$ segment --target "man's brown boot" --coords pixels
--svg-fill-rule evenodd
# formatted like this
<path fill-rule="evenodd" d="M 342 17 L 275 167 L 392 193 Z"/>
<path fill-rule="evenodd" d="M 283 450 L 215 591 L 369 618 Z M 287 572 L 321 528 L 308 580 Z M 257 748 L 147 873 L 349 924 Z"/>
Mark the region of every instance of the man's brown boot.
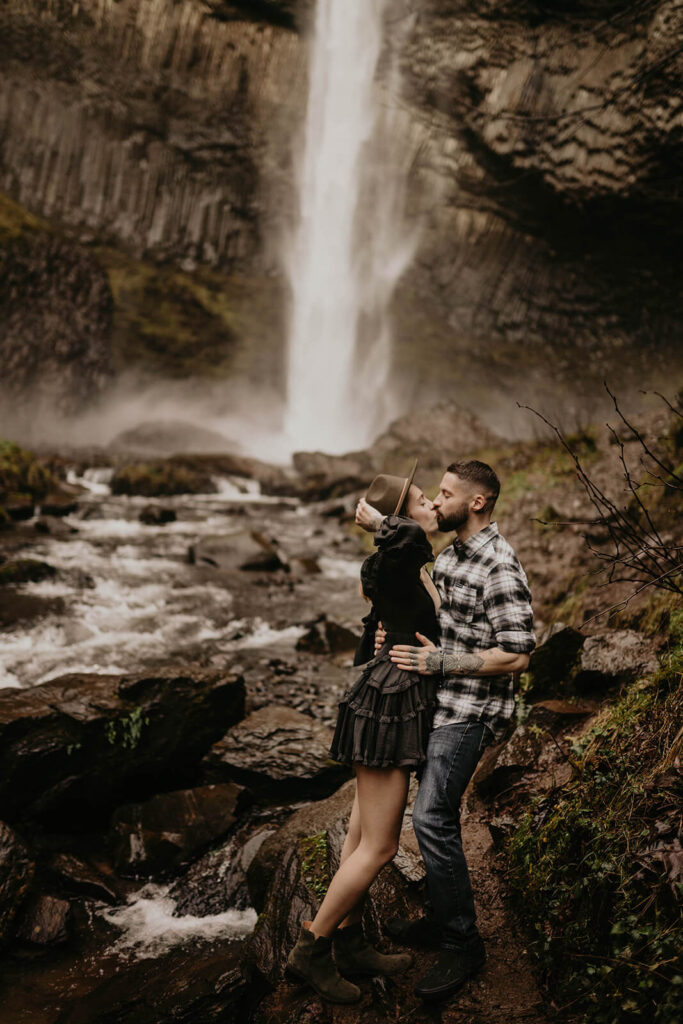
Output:
<path fill-rule="evenodd" d="M 315 937 L 306 925 L 310 922 L 305 922 L 301 927 L 299 939 L 287 958 L 287 969 L 289 973 L 309 984 L 321 998 L 333 1003 L 348 1004 L 357 1002 L 361 997 L 361 990 L 355 985 L 340 976 L 339 971 L 332 958 L 332 939 L 324 936 Z"/>
<path fill-rule="evenodd" d="M 379 952 L 372 946 L 363 934 L 361 924 L 355 924 L 336 930 L 333 937 L 333 947 L 335 960 L 340 973 L 346 976 L 388 976 L 397 974 L 409 968 L 413 962 L 413 956 L 408 953 L 386 955 Z"/>

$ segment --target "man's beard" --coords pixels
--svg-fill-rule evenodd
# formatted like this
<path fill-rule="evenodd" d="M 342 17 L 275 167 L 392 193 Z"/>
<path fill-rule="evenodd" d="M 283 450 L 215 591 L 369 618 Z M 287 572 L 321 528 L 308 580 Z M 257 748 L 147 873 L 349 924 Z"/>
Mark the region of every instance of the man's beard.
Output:
<path fill-rule="evenodd" d="M 439 532 L 451 532 L 466 523 L 469 517 L 469 507 L 467 502 L 463 502 L 459 507 L 447 516 L 442 516 L 437 513 L 438 528 Z"/>

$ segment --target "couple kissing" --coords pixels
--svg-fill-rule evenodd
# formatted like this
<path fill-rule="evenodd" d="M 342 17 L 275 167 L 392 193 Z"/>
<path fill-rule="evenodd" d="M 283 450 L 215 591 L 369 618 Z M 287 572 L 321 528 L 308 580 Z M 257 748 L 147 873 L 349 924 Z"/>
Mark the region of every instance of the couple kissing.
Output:
<path fill-rule="evenodd" d="M 377 475 L 356 508 L 356 523 L 373 534 L 376 551 L 361 566 L 361 590 L 372 605 L 354 663 L 363 666 L 361 675 L 342 697 L 330 754 L 334 760 L 354 766 L 356 793 L 338 869 L 313 921 L 302 922 L 299 937 L 287 960 L 287 972 L 309 984 L 325 1001 L 354 1004 L 362 992 L 349 978 L 402 973 L 412 965 L 411 953 L 385 954 L 375 949 L 363 934 L 361 922 L 364 899 L 375 877 L 397 852 L 412 770 L 420 780 L 412 821 L 426 869 L 428 895 L 423 916 L 415 921 L 396 918 L 385 921 L 385 933 L 402 945 L 438 949 L 438 960 L 415 985 L 416 994 L 427 1001 L 447 998 L 483 966 L 486 956 L 477 926 L 472 887 L 461 840 L 460 802 L 485 747 L 503 736 L 514 709 L 514 674 L 525 669 L 535 644 L 530 594 L 526 576 L 511 545 L 501 536 L 492 516 L 501 486 L 495 471 L 483 462 L 468 460 L 448 465 L 433 503 L 414 482 L 417 460 L 407 478 Z M 425 567 L 435 559 L 429 539 L 455 530 L 455 539 L 436 557 L 431 578 Z"/>

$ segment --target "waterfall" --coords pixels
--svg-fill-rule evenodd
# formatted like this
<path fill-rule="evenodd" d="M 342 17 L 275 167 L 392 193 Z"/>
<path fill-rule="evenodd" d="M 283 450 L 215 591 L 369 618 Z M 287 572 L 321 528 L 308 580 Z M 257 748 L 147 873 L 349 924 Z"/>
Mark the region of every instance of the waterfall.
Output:
<path fill-rule="evenodd" d="M 413 255 L 413 242 L 402 227 L 405 175 L 398 146 L 390 95 L 398 64 L 394 61 L 382 91 L 374 79 L 383 45 L 384 14 L 392 0 L 318 0 L 310 51 L 308 101 L 298 185 L 300 218 L 285 257 L 292 291 L 292 310 L 289 339 L 287 397 L 284 430 L 292 450 L 317 448 L 336 453 L 367 445 L 395 411 L 389 393 L 391 350 L 388 308 L 396 283 Z"/>

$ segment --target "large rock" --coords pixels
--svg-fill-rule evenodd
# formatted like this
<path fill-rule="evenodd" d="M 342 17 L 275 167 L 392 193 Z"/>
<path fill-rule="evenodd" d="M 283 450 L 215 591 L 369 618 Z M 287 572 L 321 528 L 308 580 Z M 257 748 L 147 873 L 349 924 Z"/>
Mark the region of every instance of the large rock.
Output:
<path fill-rule="evenodd" d="M 111 817 L 110 841 L 118 869 L 125 875 L 151 874 L 176 869 L 209 843 L 225 834 L 236 819 L 243 792 L 241 788 L 232 783 L 208 785 L 191 789 L 158 794 L 146 802 L 118 807 Z"/>
<path fill-rule="evenodd" d="M 204 759 L 203 766 L 207 777 L 215 781 L 230 779 L 247 786 L 258 798 L 274 802 L 280 800 L 319 797 L 330 793 L 349 775 L 349 769 L 332 761 L 328 753 L 332 737 L 331 730 L 308 716 L 284 706 L 270 705 L 252 713 L 215 743 Z"/>
<path fill-rule="evenodd" d="M 545 697 L 554 697 L 571 691 L 571 681 L 578 662 L 579 655 L 586 638 L 576 630 L 562 623 L 556 623 L 541 637 L 536 649 L 532 652 L 527 672 L 527 693 L 535 700 Z"/>
<path fill-rule="evenodd" d="M 17 912 L 29 892 L 35 871 L 35 865 L 27 847 L 17 833 L 4 822 L 0 821 L 0 948 L 9 941 Z"/>
<path fill-rule="evenodd" d="M 147 497 L 180 494 L 215 493 L 216 487 L 210 474 L 193 468 L 176 465 L 169 460 L 158 459 L 144 462 L 134 462 L 118 466 L 111 479 L 110 484 L 112 494 L 138 495 Z"/>
<path fill-rule="evenodd" d="M 573 680 L 575 688 L 581 692 L 599 692 L 610 686 L 632 682 L 641 677 L 654 674 L 659 666 L 655 643 L 649 638 L 633 630 L 619 630 L 617 631 L 606 631 L 586 639 L 582 649 L 579 664 Z"/>
<path fill-rule="evenodd" d="M 249 836 L 245 842 L 233 836 L 225 843 L 209 851 L 191 866 L 171 887 L 168 894 L 176 903 L 175 914 L 180 915 L 190 915 L 200 917 L 222 913 L 228 908 L 243 910 L 251 905 L 247 876 L 248 869 L 265 840 L 276 831 L 268 825 Z"/>
<path fill-rule="evenodd" d="M 0 585 L 17 584 L 28 582 L 37 582 L 56 576 L 56 569 L 47 563 L 37 560 L 29 558 L 6 562 L 0 566 Z"/>
<path fill-rule="evenodd" d="M 372 443 L 372 454 L 378 471 L 391 461 L 402 461 L 419 457 L 421 469 L 444 469 L 452 462 L 471 457 L 472 453 L 496 444 L 500 444 L 500 438 L 482 421 L 453 402 L 441 402 L 417 412 L 412 412 L 392 422 L 383 434 Z"/>
<path fill-rule="evenodd" d="M 79 976 L 79 993 L 65 992 L 61 999 L 62 1008 L 58 1015 L 51 1009 L 39 1019 L 47 1024 L 92 1024 L 96 1021 L 109 1024 L 167 1024 L 172 1021 L 181 1024 L 213 1024 L 220 1021 L 238 1022 L 248 1020 L 250 984 L 242 965 L 240 942 L 223 939 L 214 939 L 164 951 L 151 960 L 130 958 L 117 964 L 115 971 L 107 964 L 105 979 L 97 979 L 91 975 L 84 979 L 82 970 L 74 967 Z"/>
<path fill-rule="evenodd" d="M 308 625 L 307 632 L 300 637 L 296 644 L 296 650 L 328 655 L 355 651 L 360 639 L 360 635 L 347 627 L 329 618 L 324 613 Z"/>
<path fill-rule="evenodd" d="M 279 570 L 289 570 L 289 563 L 286 555 L 276 543 L 257 530 L 248 530 L 211 537 L 204 537 L 188 547 L 188 560 L 190 564 L 205 564 L 221 570 L 240 570 L 258 572 L 271 572 Z"/>
<path fill-rule="evenodd" d="M 231 673 L 200 671 L 191 675 L 175 672 L 153 675 L 127 675 L 70 674 L 32 688 L 0 691 L 0 814 L 9 821 L 26 818 L 58 823 L 60 828 L 89 829 L 115 806 L 128 800 L 143 799 L 160 790 L 194 782 L 201 757 L 244 713 L 244 684 L 242 678 Z"/>
<path fill-rule="evenodd" d="M 46 864 L 47 875 L 51 881 L 59 886 L 60 891 L 64 890 L 70 895 L 116 904 L 124 898 L 125 893 L 119 881 L 113 873 L 108 874 L 72 853 L 58 852 L 51 855 Z"/>
<path fill-rule="evenodd" d="M 18 939 L 36 946 L 52 946 L 66 942 L 69 938 L 73 915 L 71 902 L 49 894 L 40 893 L 30 898 L 26 907 L 22 911 L 16 933 Z"/>
<path fill-rule="evenodd" d="M 272 835 L 263 842 L 248 870 L 249 888 L 253 904 L 260 913 L 256 929 L 245 945 L 245 959 L 265 985 L 274 986 L 282 979 L 286 957 L 298 937 L 301 921 L 314 916 L 338 866 L 355 792 L 355 784 L 352 780 L 327 799 L 301 807 Z M 379 918 L 407 913 L 407 884 L 392 864 L 381 871 L 371 888 L 364 910 L 365 929 L 375 944 L 382 944 Z"/>

